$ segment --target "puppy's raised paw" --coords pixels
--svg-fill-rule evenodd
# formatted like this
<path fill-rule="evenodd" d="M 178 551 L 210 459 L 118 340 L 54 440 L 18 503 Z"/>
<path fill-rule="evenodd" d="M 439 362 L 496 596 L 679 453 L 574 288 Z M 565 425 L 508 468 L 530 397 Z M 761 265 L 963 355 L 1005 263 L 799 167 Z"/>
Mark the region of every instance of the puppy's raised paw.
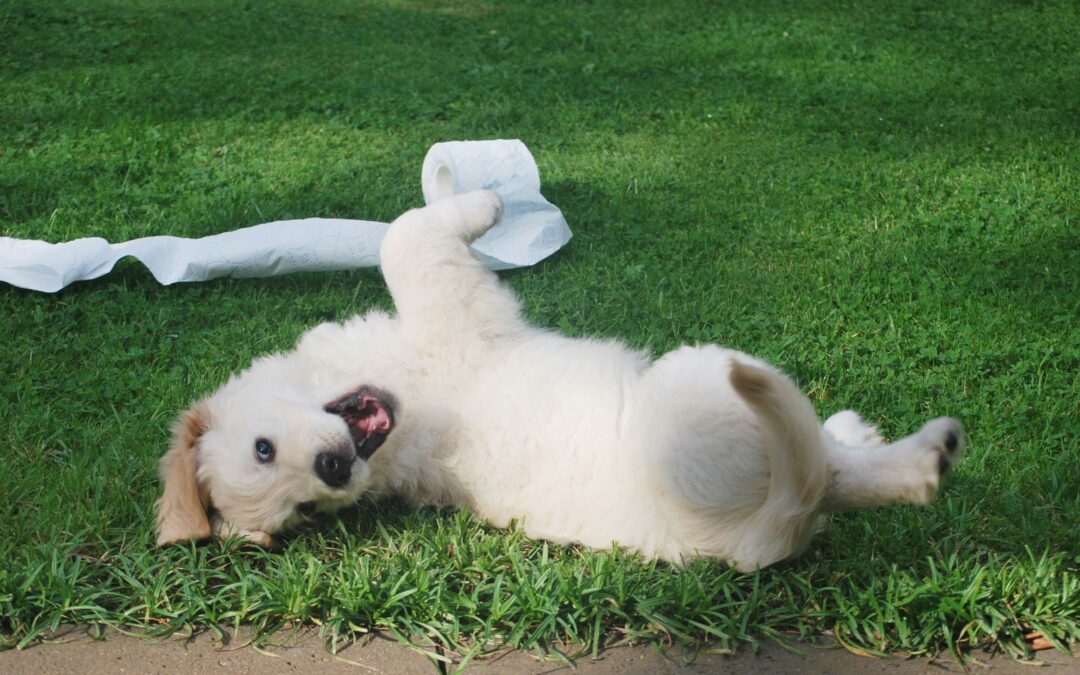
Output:
<path fill-rule="evenodd" d="M 467 242 L 471 242 L 482 235 L 498 221 L 502 214 L 503 204 L 498 194 L 490 190 L 477 190 L 460 194 L 444 198 L 414 213 L 429 217 L 429 223 L 448 228 L 456 235 Z"/>
<path fill-rule="evenodd" d="M 452 197 L 448 200 L 455 209 L 460 220 L 461 234 L 470 241 L 480 236 L 498 222 L 503 210 L 503 203 L 498 194 L 490 190 L 477 190 Z"/>

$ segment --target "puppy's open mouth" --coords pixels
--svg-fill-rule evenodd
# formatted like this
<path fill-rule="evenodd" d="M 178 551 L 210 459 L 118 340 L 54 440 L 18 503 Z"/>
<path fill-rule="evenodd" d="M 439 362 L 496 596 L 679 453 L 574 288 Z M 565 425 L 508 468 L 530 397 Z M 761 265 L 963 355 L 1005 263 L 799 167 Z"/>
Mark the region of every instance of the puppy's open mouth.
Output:
<path fill-rule="evenodd" d="M 366 460 L 380 447 L 394 426 L 394 409 L 397 403 L 392 396 L 387 393 L 365 385 L 325 405 L 323 411 L 340 416 L 346 423 L 352 437 L 356 456 Z"/>

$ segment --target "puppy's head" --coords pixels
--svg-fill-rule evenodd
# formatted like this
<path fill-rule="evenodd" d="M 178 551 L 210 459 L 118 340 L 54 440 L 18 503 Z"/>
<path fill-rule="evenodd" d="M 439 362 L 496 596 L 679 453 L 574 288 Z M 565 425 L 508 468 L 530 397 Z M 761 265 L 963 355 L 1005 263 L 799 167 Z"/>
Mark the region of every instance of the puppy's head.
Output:
<path fill-rule="evenodd" d="M 157 545 L 234 534 L 268 547 L 274 535 L 319 511 L 331 511 L 354 502 L 371 483 L 371 471 L 368 460 L 393 430 L 396 401 L 389 393 L 363 383 L 342 392 L 322 389 L 307 382 L 283 361 L 274 357 L 263 360 L 182 414 L 174 427 L 172 444 L 159 464 L 164 491 L 157 503 Z"/>

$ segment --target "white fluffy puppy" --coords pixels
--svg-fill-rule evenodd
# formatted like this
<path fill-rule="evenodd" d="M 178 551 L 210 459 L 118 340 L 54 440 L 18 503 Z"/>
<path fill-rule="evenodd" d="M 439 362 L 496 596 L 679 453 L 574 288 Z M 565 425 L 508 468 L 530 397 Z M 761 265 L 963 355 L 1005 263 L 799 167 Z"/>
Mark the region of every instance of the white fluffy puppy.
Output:
<path fill-rule="evenodd" d="M 808 399 L 778 370 L 742 353 L 713 346 L 681 348 L 655 361 L 616 342 L 571 339 L 524 323 L 515 296 L 469 252 L 468 244 L 498 220 L 501 204 L 495 193 L 481 191 L 453 197 L 403 215 L 393 223 L 381 248 L 382 269 L 397 308 L 397 317 L 375 311 L 340 324 L 324 323 L 303 336 L 294 352 L 264 357 L 179 417 L 170 449 L 160 463 L 165 492 L 156 505 L 159 545 L 232 533 L 260 544 L 315 512 L 333 511 L 366 495 L 400 494 L 424 504 L 465 506 L 498 528 L 515 521 L 530 536 L 603 548 L 617 544 L 676 563 L 693 556 L 715 556 L 744 569 L 760 568 L 798 553 L 807 545 L 820 513 L 899 502 L 926 504 L 937 494 L 942 474 L 959 458 L 965 440 L 961 424 L 950 418 L 934 419 L 913 435 L 885 446 L 876 429 L 848 410 L 820 424 Z"/>

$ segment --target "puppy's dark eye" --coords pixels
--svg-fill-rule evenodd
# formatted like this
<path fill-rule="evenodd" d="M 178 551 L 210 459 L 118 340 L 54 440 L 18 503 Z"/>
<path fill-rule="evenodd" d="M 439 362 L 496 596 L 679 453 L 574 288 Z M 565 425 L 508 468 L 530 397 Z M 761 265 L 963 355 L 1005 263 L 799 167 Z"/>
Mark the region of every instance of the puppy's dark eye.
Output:
<path fill-rule="evenodd" d="M 260 463 L 264 463 L 272 461 L 274 457 L 275 451 L 273 444 L 268 440 L 259 438 L 255 443 L 255 454 L 257 459 Z"/>

